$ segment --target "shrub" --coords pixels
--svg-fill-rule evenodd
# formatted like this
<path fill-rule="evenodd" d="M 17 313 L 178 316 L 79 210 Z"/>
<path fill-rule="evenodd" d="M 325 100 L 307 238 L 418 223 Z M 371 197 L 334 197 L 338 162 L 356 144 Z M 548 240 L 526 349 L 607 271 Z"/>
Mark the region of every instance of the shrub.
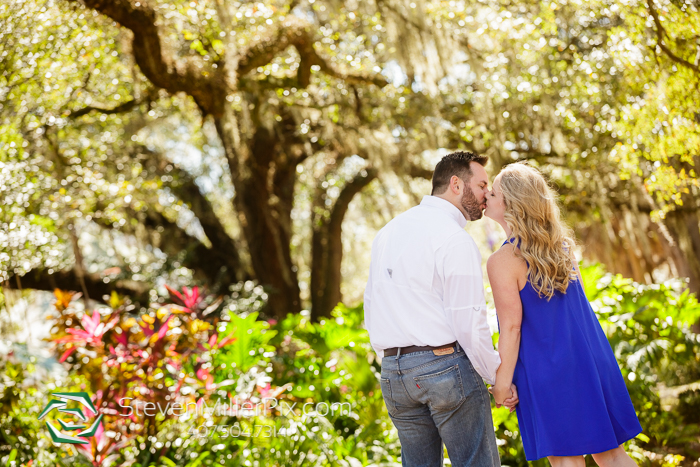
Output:
<path fill-rule="evenodd" d="M 5 359 L 0 362 L 0 441 L 5 451 L 0 452 L 0 464 L 15 461 L 15 465 L 188 466 L 399 465 L 400 451 L 397 434 L 386 413 L 378 381 L 380 368 L 363 327 L 363 307 L 338 306 L 329 319 L 313 324 L 305 311 L 279 322 L 259 320 L 259 301 L 240 297 L 210 297 L 195 287 L 169 291 L 169 296 L 142 312 L 132 313 L 124 299 L 113 295 L 109 306 L 84 312 L 73 294 L 57 291 L 55 322 L 52 337 L 56 354 L 70 372 L 68 382 L 24 384 L 34 371 L 32 365 Z M 607 273 L 596 266 L 583 269 L 586 293 L 600 319 L 621 368 L 645 432 L 627 446 L 641 466 L 677 466 L 698 455 L 700 399 L 696 390 L 683 392 L 677 405 L 662 403 L 659 389 L 686 386 L 700 378 L 700 349 L 691 325 L 700 320 L 700 306 L 681 281 L 645 286 Z M 93 395 L 95 405 L 104 413 L 103 428 L 90 444 L 78 449 L 51 443 L 36 415 L 56 386 L 65 391 L 86 391 Z M 494 424 L 503 465 L 526 466 L 515 413 L 493 408 Z M 162 405 L 155 413 L 125 416 L 125 397 Z M 176 415 L 167 407 L 177 400 L 197 409 Z M 545 460 L 530 465 L 548 465 Z"/>

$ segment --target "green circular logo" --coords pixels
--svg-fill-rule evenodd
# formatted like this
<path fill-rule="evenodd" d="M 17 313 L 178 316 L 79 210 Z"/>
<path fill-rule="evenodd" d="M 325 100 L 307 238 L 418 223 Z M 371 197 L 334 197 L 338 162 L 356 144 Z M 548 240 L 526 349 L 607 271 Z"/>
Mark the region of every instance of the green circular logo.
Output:
<path fill-rule="evenodd" d="M 89 438 L 94 436 L 102 420 L 103 414 L 99 414 L 92 402 L 89 395 L 85 392 L 57 392 L 50 394 L 58 399 L 51 399 L 39 416 L 38 420 L 44 418 L 47 414 L 55 409 L 62 413 L 70 414 L 78 418 L 82 422 L 87 422 L 88 419 L 81 408 L 68 408 L 67 406 L 69 401 L 77 402 L 81 404 L 90 412 L 97 417 L 90 427 L 82 423 L 68 423 L 61 419 L 57 419 L 61 427 L 61 431 L 46 420 L 47 428 L 53 441 L 57 443 L 80 444 L 90 444 L 85 438 Z M 62 430 L 70 432 L 80 430 L 75 436 L 64 433 Z"/>

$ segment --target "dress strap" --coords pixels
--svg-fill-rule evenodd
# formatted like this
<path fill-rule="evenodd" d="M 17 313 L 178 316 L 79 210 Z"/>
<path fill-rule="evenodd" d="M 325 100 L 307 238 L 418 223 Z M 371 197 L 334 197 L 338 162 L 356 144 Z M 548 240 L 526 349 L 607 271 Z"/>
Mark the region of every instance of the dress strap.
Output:
<path fill-rule="evenodd" d="M 515 241 L 515 237 L 511 237 L 507 239 L 506 239 L 503 244 L 502 246 L 508 243 L 509 243 L 513 244 Z"/>
<path fill-rule="evenodd" d="M 503 246 L 506 244 L 514 244 L 519 250 L 521 242 L 519 240 L 516 245 L 516 239 L 515 237 L 510 237 L 504 242 L 502 246 Z M 529 269 L 529 263 L 526 259 L 526 263 Z"/>

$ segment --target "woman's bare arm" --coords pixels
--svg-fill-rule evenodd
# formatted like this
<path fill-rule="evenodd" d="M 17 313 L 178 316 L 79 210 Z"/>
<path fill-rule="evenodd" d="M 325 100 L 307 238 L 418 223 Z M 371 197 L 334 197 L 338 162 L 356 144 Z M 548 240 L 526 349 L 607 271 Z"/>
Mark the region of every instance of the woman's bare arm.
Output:
<path fill-rule="evenodd" d="M 502 405 L 511 395 L 511 386 L 514 372 L 518 357 L 520 340 L 520 330 L 522 318 L 522 304 L 520 298 L 520 291 L 519 282 L 523 282 L 521 276 L 527 276 L 527 267 L 523 260 L 515 256 L 511 245 L 506 245 L 490 257 L 487 263 L 487 272 L 492 289 L 499 322 L 500 332 L 498 348 L 501 359 L 501 364 L 497 371 L 495 385 L 492 390 L 496 403 Z"/>

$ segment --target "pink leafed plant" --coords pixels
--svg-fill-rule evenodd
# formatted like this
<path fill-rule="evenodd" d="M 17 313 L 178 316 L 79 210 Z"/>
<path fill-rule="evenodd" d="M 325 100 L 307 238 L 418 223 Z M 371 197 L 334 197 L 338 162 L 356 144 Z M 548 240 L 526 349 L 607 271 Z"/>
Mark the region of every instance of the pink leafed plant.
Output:
<path fill-rule="evenodd" d="M 55 339 L 54 342 L 70 344 L 59 360 L 60 362 L 64 362 L 78 347 L 88 345 L 97 346 L 102 345 L 102 339 L 105 333 L 115 325 L 120 318 L 116 317 L 106 323 L 101 323 L 101 316 L 97 311 L 93 311 L 92 317 L 86 313 L 82 316 L 81 321 L 84 329 L 74 328 L 67 328 L 66 331 L 69 335 Z"/>

